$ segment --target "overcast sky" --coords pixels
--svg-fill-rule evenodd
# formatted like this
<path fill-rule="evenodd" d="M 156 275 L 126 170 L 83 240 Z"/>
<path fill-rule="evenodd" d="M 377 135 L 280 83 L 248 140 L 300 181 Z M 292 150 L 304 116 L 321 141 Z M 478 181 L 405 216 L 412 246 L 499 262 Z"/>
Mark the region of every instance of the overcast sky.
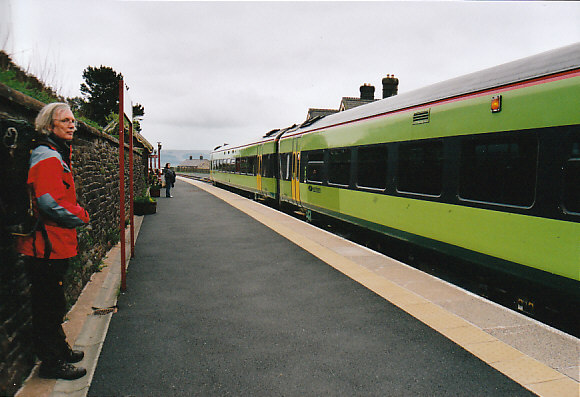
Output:
<path fill-rule="evenodd" d="M 109 66 L 124 75 L 132 100 L 145 106 L 142 134 L 152 143 L 162 142 L 164 149 L 210 149 L 225 142 L 233 144 L 254 139 L 275 128 L 283 128 L 305 120 L 308 108 L 338 108 L 342 96 L 358 97 L 360 84 L 367 83 L 376 86 L 375 97 L 381 97 L 381 79 L 391 73 L 400 79 L 399 93 L 580 41 L 580 2 L 240 2 L 37 0 L 0 0 L 0 44 L 19 65 L 40 77 L 66 96 L 79 96 L 83 70 L 88 66 Z"/>

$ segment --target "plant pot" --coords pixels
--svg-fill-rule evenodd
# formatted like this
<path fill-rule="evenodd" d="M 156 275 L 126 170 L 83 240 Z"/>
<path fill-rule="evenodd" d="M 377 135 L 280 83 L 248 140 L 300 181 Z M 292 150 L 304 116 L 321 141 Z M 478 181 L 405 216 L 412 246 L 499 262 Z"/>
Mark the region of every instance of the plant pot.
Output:
<path fill-rule="evenodd" d="M 152 214 L 156 213 L 156 208 L 157 202 L 134 202 L 134 214 L 137 215 L 145 215 Z"/>

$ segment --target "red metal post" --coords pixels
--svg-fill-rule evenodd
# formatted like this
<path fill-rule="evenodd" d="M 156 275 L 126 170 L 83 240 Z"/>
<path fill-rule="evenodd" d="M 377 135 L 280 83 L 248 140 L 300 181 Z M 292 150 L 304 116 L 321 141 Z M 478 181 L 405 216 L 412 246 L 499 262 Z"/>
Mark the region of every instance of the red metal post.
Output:
<path fill-rule="evenodd" d="M 121 291 L 126 291 L 126 275 L 125 230 L 125 193 L 124 170 L 124 106 L 123 102 L 124 90 L 124 83 L 122 79 L 119 82 L 119 180 L 120 202 L 120 221 L 119 225 L 120 231 L 121 253 Z"/>
<path fill-rule="evenodd" d="M 161 163 L 161 142 L 158 142 L 158 154 L 157 152 L 158 158 L 158 169 L 162 170 Z"/>
<path fill-rule="evenodd" d="M 135 258 L 135 238 L 134 233 L 135 229 L 134 220 L 134 203 L 133 205 L 134 197 L 134 175 L 133 152 L 133 123 L 131 119 L 129 127 L 129 137 L 130 141 L 129 146 L 129 152 L 130 162 L 129 175 L 130 197 L 130 240 L 131 254 L 131 258 Z"/>

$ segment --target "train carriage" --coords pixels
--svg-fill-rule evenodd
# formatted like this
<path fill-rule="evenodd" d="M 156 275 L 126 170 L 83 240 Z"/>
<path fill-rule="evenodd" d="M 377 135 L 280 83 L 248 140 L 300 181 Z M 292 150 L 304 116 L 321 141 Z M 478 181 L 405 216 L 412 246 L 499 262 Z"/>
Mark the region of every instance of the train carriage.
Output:
<path fill-rule="evenodd" d="M 506 64 L 328 116 L 308 124 L 291 128 L 276 136 L 279 200 L 342 220 L 535 282 L 580 297 L 580 43 Z M 236 187 L 252 191 L 252 183 L 239 183 Z"/>
<path fill-rule="evenodd" d="M 278 200 L 279 185 L 276 176 L 278 172 L 278 165 L 277 144 L 274 138 L 268 138 L 261 141 L 249 144 L 230 147 L 226 145 L 214 149 L 211 155 L 210 179 L 216 184 L 228 186 L 250 192 L 257 196 Z"/>

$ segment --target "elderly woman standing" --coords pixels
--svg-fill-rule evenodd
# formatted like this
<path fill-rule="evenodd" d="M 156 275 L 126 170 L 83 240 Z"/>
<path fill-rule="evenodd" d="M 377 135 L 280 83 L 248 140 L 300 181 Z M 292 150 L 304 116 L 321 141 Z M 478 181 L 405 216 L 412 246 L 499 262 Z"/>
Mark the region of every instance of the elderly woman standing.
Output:
<path fill-rule="evenodd" d="M 42 109 L 36 119 L 36 129 L 40 136 L 38 145 L 31 153 L 27 183 L 34 196 L 35 215 L 40 219 L 39 225 L 31 236 L 19 237 L 17 248 L 27 261 L 32 293 L 33 331 L 35 352 L 42 361 L 38 376 L 46 378 L 78 379 L 86 374 L 86 369 L 70 365 L 83 360 L 84 352 L 72 350 L 66 341 L 66 337 L 61 325 L 67 310 L 63 285 L 63 279 L 67 269 L 69 259 L 77 255 L 77 233 L 75 227 L 88 224 L 89 216 L 85 209 L 77 204 L 75 188 L 71 165 L 71 148 L 70 144 L 76 129 L 76 122 L 70 107 L 65 103 L 52 103 Z"/>

